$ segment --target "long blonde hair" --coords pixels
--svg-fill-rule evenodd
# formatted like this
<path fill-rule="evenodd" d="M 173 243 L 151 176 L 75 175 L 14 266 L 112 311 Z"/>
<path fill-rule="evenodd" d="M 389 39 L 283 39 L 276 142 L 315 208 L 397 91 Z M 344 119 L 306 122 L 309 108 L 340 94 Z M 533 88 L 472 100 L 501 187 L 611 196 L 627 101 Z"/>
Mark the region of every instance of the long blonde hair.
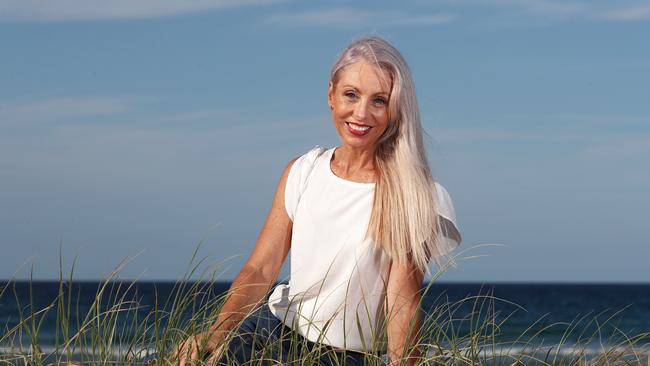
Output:
<path fill-rule="evenodd" d="M 389 114 L 389 126 L 379 140 L 375 155 L 375 167 L 377 174 L 372 212 L 365 237 L 371 237 L 377 247 L 383 250 L 392 260 L 403 264 L 411 261 L 421 271 L 427 271 L 429 259 L 434 258 L 437 262 L 442 252 L 439 247 L 438 236 L 440 229 L 440 222 L 434 182 L 430 170 L 423 141 L 423 134 L 414 86 L 409 67 L 398 50 L 386 41 L 378 37 L 364 37 L 349 44 L 338 57 L 331 69 L 330 80 L 335 85 L 340 72 L 347 66 L 361 60 L 376 65 L 387 72 L 391 77 L 391 89 L 388 108 Z"/>

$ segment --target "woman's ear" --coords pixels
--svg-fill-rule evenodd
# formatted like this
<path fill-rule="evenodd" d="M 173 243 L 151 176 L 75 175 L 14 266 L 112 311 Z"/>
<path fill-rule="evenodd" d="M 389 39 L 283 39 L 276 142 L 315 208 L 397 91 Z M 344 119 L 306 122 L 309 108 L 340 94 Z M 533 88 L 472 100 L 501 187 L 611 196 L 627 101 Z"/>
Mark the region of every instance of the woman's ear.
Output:
<path fill-rule="evenodd" d="M 330 109 L 333 109 L 333 103 L 334 91 L 334 87 L 332 81 L 329 81 L 328 86 L 328 102 Z"/>

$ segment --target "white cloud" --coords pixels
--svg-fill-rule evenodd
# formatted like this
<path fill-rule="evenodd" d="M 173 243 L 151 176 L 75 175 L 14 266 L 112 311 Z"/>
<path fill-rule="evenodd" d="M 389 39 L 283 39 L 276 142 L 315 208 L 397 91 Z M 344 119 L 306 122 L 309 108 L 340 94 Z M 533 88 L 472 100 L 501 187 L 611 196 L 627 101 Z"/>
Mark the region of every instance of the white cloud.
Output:
<path fill-rule="evenodd" d="M 598 143 L 591 145 L 582 151 L 581 155 L 585 157 L 597 159 L 637 159 L 646 161 L 650 154 L 650 135 L 639 134 L 635 136 L 615 137 L 606 139 Z"/>
<path fill-rule="evenodd" d="M 150 97 L 129 97 L 125 96 L 113 97 L 100 96 L 90 97 L 68 96 L 65 97 L 13 103 L 0 102 L 0 127 L 10 126 L 23 131 L 33 131 L 21 128 L 37 125 L 56 125 L 59 131 L 76 131 L 104 133 L 115 131 L 122 135 L 126 131 L 171 131 L 175 134 L 180 128 L 190 133 L 186 128 L 191 127 L 200 134 L 208 131 L 220 134 L 230 134 L 234 136 L 254 131 L 255 134 L 274 135 L 287 134 L 294 137 L 306 137 L 315 126 L 329 127 L 328 116 L 303 117 L 293 120 L 282 119 L 268 120 L 268 110 L 263 107 L 227 107 L 216 109 L 203 109 L 162 113 L 157 112 L 157 103 L 162 103 Z M 310 129 L 300 128 L 305 125 L 310 125 Z M 90 123 L 79 123 L 79 121 L 90 121 Z M 101 117 L 102 123 L 95 123 Z M 0 141 L 5 137 L 0 134 Z"/>
<path fill-rule="evenodd" d="M 650 4 L 626 7 L 618 9 L 607 11 L 601 14 L 602 19 L 618 21 L 629 21 L 650 20 Z"/>
<path fill-rule="evenodd" d="M 516 7 L 526 13 L 533 15 L 553 15 L 560 16 L 578 14 L 583 14 L 589 11 L 591 7 L 587 4 L 574 2 L 558 2 L 546 0 L 493 0 L 492 3 L 499 5 L 504 5 Z"/>
<path fill-rule="evenodd" d="M 640 152 L 650 153 L 650 134 L 645 127 L 648 123 L 648 117 L 644 116 L 613 115 L 609 116 L 570 114 L 551 114 L 543 116 L 542 120 L 554 122 L 547 125 L 538 123 L 536 119 L 524 116 L 512 115 L 503 118 L 503 123 L 493 123 L 489 129 L 458 127 L 447 127 L 431 128 L 428 132 L 434 141 L 447 145 L 456 144 L 474 144 L 480 142 L 500 143 L 517 142 L 524 142 L 531 143 L 546 142 L 573 145 L 572 150 L 589 152 L 602 151 L 604 155 L 618 156 Z M 511 121 L 520 121 L 520 127 L 514 127 Z M 626 142 L 631 144 L 625 147 Z"/>
<path fill-rule="evenodd" d="M 436 128 L 431 130 L 429 133 L 433 140 L 446 144 L 467 143 L 473 143 L 483 141 L 505 141 L 531 137 L 527 134 L 517 133 L 512 131 L 498 130 L 495 129 L 487 131 L 483 130 L 464 128 Z"/>
<path fill-rule="evenodd" d="M 339 27 L 355 29 L 371 26 L 410 26 L 433 25 L 442 25 L 451 23 L 455 21 L 456 17 L 450 14 L 445 13 L 423 14 L 412 14 L 401 12 L 377 12 L 348 8 L 336 8 L 330 9 L 289 13 L 283 13 L 271 15 L 268 19 L 269 22 L 286 26 L 299 27 Z"/>
<path fill-rule="evenodd" d="M 42 0 L 0 0 L 0 20 L 23 21 L 69 21 L 98 20 L 132 18 L 149 18 L 169 16 L 197 12 L 252 5 L 275 3 L 279 0 L 134 0 L 58 0 L 54 1 Z"/>
<path fill-rule="evenodd" d="M 554 0 L 441 0 L 433 4 L 429 1 L 420 3 L 420 5 L 434 5 L 437 10 L 444 9 L 451 11 L 464 11 L 469 15 L 475 11 L 488 10 L 477 21 L 481 23 L 489 23 L 498 22 L 498 25 L 521 25 L 538 24 L 547 21 L 578 20 L 599 21 L 635 21 L 650 20 L 650 4 L 646 1 L 625 0 L 615 1 L 580 1 L 570 0 L 566 1 Z M 472 19 L 468 15 L 465 19 Z"/>
<path fill-rule="evenodd" d="M 127 98 L 93 97 L 67 97 L 61 98 L 50 99 L 10 105 L 0 104 L 0 126 L 12 125 L 30 123 L 49 123 L 62 121 L 80 117 L 93 117 L 123 113 L 131 110 L 135 100 Z"/>
<path fill-rule="evenodd" d="M 650 20 L 650 4 L 645 4 L 631 3 L 628 1 L 620 1 L 607 4 L 602 2 L 593 2 L 589 3 L 579 2 L 565 2 L 545 0 L 494 0 L 495 4 L 509 5 L 518 8 L 524 13 L 532 16 L 549 17 L 554 19 L 571 18 L 585 19 L 599 21 L 631 21 Z"/>

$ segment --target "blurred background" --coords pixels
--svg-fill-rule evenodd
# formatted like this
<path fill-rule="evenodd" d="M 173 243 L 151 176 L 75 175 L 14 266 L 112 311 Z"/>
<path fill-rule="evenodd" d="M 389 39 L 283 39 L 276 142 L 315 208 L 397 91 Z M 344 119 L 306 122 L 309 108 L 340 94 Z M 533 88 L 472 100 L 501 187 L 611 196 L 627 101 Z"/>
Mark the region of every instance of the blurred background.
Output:
<path fill-rule="evenodd" d="M 172 0 L 153 2 L 67 0 L 59 2 L 0 0 L 0 278 L 57 279 L 61 265 L 67 273 L 74 265 L 75 279 L 102 279 L 128 257 L 120 277 L 170 281 L 183 276 L 199 243 L 198 257 L 219 265 L 219 280 L 232 280 L 254 245 L 285 163 L 315 146 L 339 145 L 325 99 L 330 66 L 345 44 L 368 33 L 384 37 L 401 50 L 414 74 L 432 170 L 453 197 L 463 239 L 458 266 L 443 274 L 442 282 L 645 282 L 649 281 L 650 133 L 650 1 L 455 0 L 357 3 L 348 1 Z"/>

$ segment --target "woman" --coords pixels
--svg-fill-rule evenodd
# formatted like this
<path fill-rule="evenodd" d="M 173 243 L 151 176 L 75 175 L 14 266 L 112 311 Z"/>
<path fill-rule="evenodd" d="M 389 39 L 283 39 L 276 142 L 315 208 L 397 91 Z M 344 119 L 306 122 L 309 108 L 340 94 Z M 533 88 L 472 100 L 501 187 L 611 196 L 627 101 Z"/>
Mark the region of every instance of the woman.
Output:
<path fill-rule="evenodd" d="M 328 149 L 317 147 L 288 163 L 279 182 L 271 209 L 251 255 L 235 280 L 217 319 L 207 332 L 188 338 L 172 353 L 182 366 L 207 355 L 208 361 L 223 364 L 241 364 L 250 359 L 268 359 L 268 364 L 288 363 L 301 357 L 314 357 L 310 364 L 365 364 L 386 350 L 391 364 L 415 364 L 421 355 L 416 346 L 420 327 L 419 300 L 423 277 L 430 259 L 438 261 L 460 242 L 451 201 L 446 191 L 432 179 L 426 158 L 415 92 L 409 69 L 398 50 L 380 38 L 370 37 L 351 42 L 333 65 L 328 90 L 328 100 L 334 125 L 341 140 L 340 147 Z M 276 286 L 265 304 L 265 296 L 277 279 L 282 265 L 291 248 L 291 278 L 289 284 Z"/>

